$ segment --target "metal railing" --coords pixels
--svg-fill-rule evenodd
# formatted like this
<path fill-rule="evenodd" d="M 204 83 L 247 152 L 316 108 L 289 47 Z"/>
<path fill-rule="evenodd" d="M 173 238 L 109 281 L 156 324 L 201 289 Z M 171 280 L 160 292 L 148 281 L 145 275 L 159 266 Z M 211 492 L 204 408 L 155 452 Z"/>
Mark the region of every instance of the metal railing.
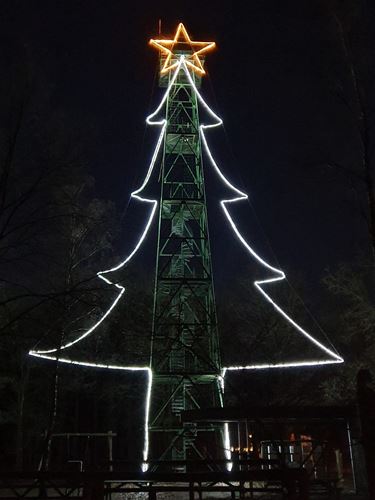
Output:
<path fill-rule="evenodd" d="M 231 499 L 251 497 L 257 492 L 271 494 L 277 498 L 284 498 L 305 500 L 309 499 L 307 472 L 303 469 L 290 469 L 278 467 L 268 468 L 269 461 L 261 460 L 242 460 L 238 463 L 243 470 L 219 470 L 225 468 L 225 461 L 215 462 L 215 470 L 208 471 L 206 463 L 206 472 L 159 472 L 141 472 L 141 464 L 128 463 L 123 471 L 105 472 L 92 471 L 76 472 L 14 472 L 2 473 L 0 477 L 0 498 L 3 500 L 19 498 L 24 499 L 58 499 L 63 498 L 93 500 L 109 500 L 117 494 L 121 494 L 121 498 L 125 499 L 137 493 L 143 493 L 151 500 L 156 500 L 158 493 L 162 494 L 185 493 L 189 500 L 206 498 L 206 494 L 219 493 L 227 493 L 226 497 Z M 198 463 L 180 462 L 188 471 Z"/>

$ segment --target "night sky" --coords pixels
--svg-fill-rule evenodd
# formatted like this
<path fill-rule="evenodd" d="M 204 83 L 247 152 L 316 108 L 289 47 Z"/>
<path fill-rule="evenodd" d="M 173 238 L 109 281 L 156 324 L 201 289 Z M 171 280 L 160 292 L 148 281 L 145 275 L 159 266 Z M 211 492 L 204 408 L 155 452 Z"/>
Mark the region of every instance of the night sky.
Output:
<path fill-rule="evenodd" d="M 164 35 L 172 35 L 181 20 L 195 40 L 215 40 L 218 48 L 206 58 L 207 77 L 203 81 L 202 94 L 224 121 L 224 129 L 210 132 L 210 145 L 218 163 L 233 183 L 249 194 L 251 200 L 235 212 L 236 219 L 249 239 L 272 263 L 281 265 L 293 281 L 301 276 L 304 299 L 309 304 L 319 293 L 323 269 L 333 268 L 341 261 L 353 261 L 358 253 L 368 252 L 368 237 L 357 199 L 363 195 L 360 185 L 354 192 L 351 178 L 342 170 L 326 165 L 333 163 L 355 171 L 359 166 L 359 143 L 355 120 L 336 92 L 340 88 L 350 101 L 353 91 L 331 4 L 327 2 L 277 1 L 226 2 L 224 8 L 217 2 L 180 2 L 70 1 L 33 1 L 2 2 L 0 28 L 3 47 L 22 47 L 32 75 L 34 105 L 39 109 L 41 126 L 47 130 L 50 116 L 60 116 L 65 130 L 73 130 L 82 156 L 96 181 L 97 196 L 115 201 L 123 216 L 123 234 L 119 242 L 118 255 L 124 254 L 138 234 L 144 215 L 133 216 L 138 210 L 129 204 L 129 196 L 143 178 L 154 146 L 155 132 L 146 128 L 145 118 L 158 104 L 161 94 L 157 84 L 158 53 L 147 44 L 148 40 L 157 34 L 160 18 Z M 219 290 L 230 282 L 233 272 L 242 273 L 248 258 L 240 249 L 217 207 L 221 186 L 217 179 L 207 171 L 207 193 L 209 205 L 214 271 Z M 146 259 L 153 255 L 155 245 L 150 238 L 144 250 Z"/>

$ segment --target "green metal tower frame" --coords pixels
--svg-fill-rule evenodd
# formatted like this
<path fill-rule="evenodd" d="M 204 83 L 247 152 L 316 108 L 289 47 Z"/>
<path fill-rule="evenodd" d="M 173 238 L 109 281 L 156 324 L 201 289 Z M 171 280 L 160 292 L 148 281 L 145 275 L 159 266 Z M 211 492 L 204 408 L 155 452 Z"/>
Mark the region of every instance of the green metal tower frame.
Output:
<path fill-rule="evenodd" d="M 166 125 L 160 174 L 161 191 L 160 195 L 157 252 L 151 351 L 151 368 L 153 372 L 153 393 L 150 409 L 149 427 L 151 460 L 180 461 L 222 457 L 222 428 L 214 425 L 199 426 L 192 424 L 183 426 L 180 421 L 182 410 L 223 406 L 220 381 L 221 370 L 215 298 L 214 292 L 201 145 L 197 96 L 182 67 L 171 87 L 166 103 Z M 161 76 L 159 84 L 164 87 L 170 84 L 173 75 L 171 71 L 165 76 Z M 200 85 L 201 78 L 193 71 L 191 75 L 196 85 Z"/>

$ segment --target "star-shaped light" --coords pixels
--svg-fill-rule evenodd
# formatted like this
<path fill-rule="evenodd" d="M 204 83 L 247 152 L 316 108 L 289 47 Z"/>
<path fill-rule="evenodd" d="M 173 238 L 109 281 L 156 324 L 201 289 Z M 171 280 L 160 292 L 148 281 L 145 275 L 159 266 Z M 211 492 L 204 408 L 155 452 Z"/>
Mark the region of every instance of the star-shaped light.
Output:
<path fill-rule="evenodd" d="M 175 51 L 187 51 L 184 55 L 186 64 L 200 75 L 204 75 L 205 73 L 200 57 L 206 52 L 214 48 L 215 46 L 215 42 L 202 42 L 192 41 L 184 26 L 181 22 L 177 29 L 173 40 L 155 39 L 151 39 L 149 43 L 163 52 L 166 56 L 163 67 L 160 74 L 164 74 L 177 66 L 181 56 Z"/>

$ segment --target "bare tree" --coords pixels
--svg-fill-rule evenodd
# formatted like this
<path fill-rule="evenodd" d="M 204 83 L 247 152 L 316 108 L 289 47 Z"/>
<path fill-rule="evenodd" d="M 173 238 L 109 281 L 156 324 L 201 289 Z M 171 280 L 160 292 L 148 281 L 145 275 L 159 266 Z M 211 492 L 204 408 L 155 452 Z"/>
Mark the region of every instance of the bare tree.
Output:
<path fill-rule="evenodd" d="M 375 61 L 375 43 L 371 30 L 371 17 L 366 0 L 359 2 L 337 2 L 333 14 L 336 25 L 338 40 L 351 82 L 350 92 L 344 92 L 345 85 L 335 85 L 335 94 L 345 106 L 348 111 L 350 119 L 355 125 L 358 142 L 358 155 L 360 163 L 360 169 L 354 167 L 349 173 L 354 176 L 356 181 L 360 181 L 365 190 L 366 196 L 365 208 L 362 212 L 366 219 L 372 256 L 375 261 L 375 139 L 374 134 L 375 118 L 374 114 L 375 94 L 373 88 L 375 73 L 374 69 Z M 338 165 L 333 162 L 328 162 L 342 170 L 343 165 Z"/>

